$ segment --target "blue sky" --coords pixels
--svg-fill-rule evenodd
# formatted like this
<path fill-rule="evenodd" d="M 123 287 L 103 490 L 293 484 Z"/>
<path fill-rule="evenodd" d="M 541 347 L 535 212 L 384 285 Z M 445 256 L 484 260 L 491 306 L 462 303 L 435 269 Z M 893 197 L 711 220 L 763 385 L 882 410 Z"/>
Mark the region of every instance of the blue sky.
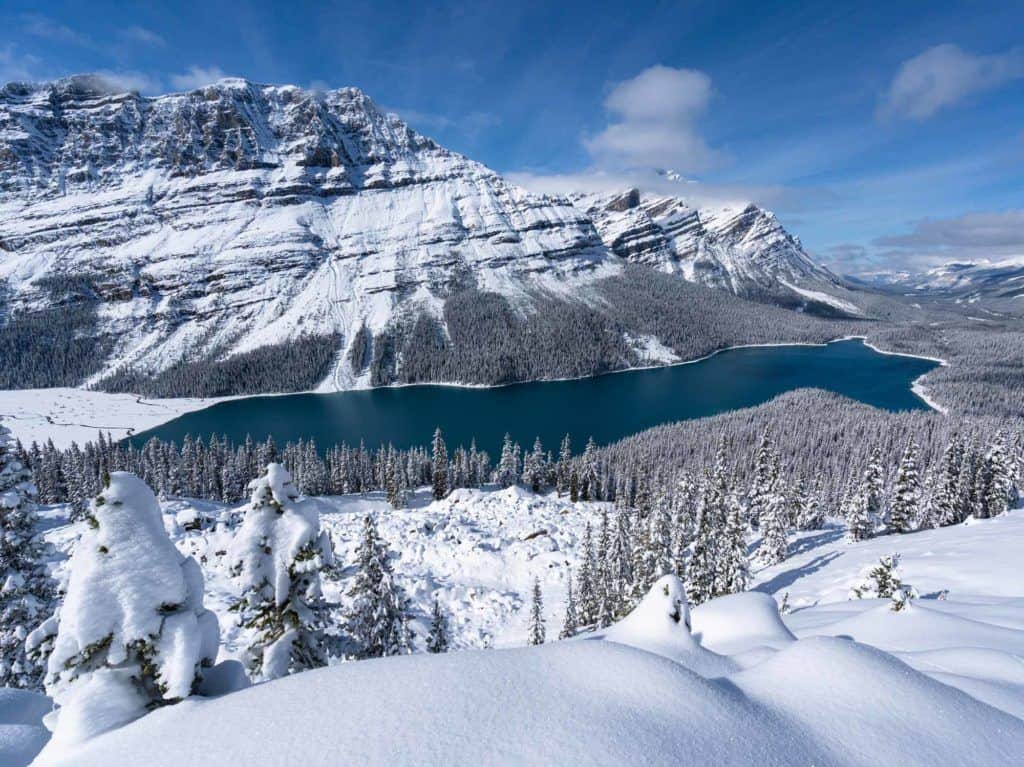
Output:
<path fill-rule="evenodd" d="M 639 184 L 652 189 L 675 188 L 653 173 L 653 168 L 672 168 L 693 181 L 684 188 L 698 203 L 749 198 L 770 206 L 815 255 L 845 272 L 888 265 L 917 267 L 952 258 L 1002 258 L 1024 254 L 1024 4 L 1012 2 L 759 3 L 723 2 L 546 3 L 262 2 L 145 3 L 79 2 L 25 3 L 7 0 L 0 10 L 0 79 L 47 79 L 79 72 L 98 72 L 150 95 L 198 86 L 224 75 L 318 87 L 357 86 L 421 131 L 538 190 Z"/>

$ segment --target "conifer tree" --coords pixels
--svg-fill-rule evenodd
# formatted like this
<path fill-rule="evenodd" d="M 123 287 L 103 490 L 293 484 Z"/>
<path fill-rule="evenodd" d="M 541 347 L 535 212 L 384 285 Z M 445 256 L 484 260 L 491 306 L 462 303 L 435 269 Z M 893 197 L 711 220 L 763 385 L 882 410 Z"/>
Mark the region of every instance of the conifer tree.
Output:
<path fill-rule="evenodd" d="M 543 602 L 539 578 L 535 577 L 532 590 L 530 620 L 528 634 L 528 643 L 531 645 L 539 645 L 544 643 L 546 633 L 543 612 Z"/>
<path fill-rule="evenodd" d="M 999 431 L 984 454 L 979 475 L 980 479 L 977 493 L 978 499 L 978 517 L 983 518 L 992 518 L 1008 511 L 1012 483 L 1012 477 L 1005 447 L 1006 439 L 1005 432 Z"/>
<path fill-rule="evenodd" d="M 745 534 L 747 526 L 744 520 L 742 505 L 733 494 L 727 500 L 728 510 L 722 537 L 721 554 L 718 564 L 718 580 L 715 591 L 719 594 L 730 594 L 745 591 L 749 580 L 749 564 Z M 765 535 L 769 532 L 766 526 Z"/>
<path fill-rule="evenodd" d="M 559 497 L 568 494 L 572 457 L 570 436 L 566 434 L 561 443 L 556 471 L 556 490 Z"/>
<path fill-rule="evenodd" d="M 561 640 L 569 638 L 576 634 L 579 626 L 578 622 L 576 604 L 572 583 L 573 579 L 571 569 L 568 573 L 566 581 L 566 595 L 565 614 L 562 628 L 558 638 Z"/>
<path fill-rule="evenodd" d="M 597 572 L 596 556 L 593 545 L 593 537 L 591 524 L 588 519 L 586 523 L 579 556 L 580 562 L 577 575 L 577 586 L 578 614 L 580 626 L 590 626 L 596 623 L 598 611 L 598 597 L 596 584 Z"/>
<path fill-rule="evenodd" d="M 703 495 L 698 509 L 692 549 L 686 568 L 686 588 L 688 601 L 694 605 L 699 605 L 716 595 L 717 553 L 716 538 L 719 500 L 714 483 L 709 480 L 705 486 Z"/>
<path fill-rule="evenodd" d="M 540 438 L 536 437 L 532 451 L 525 456 L 523 464 L 523 474 L 522 479 L 524 484 L 534 492 L 540 492 L 544 483 L 545 469 L 545 456 Z"/>
<path fill-rule="evenodd" d="M 25 640 L 29 633 L 54 611 L 56 584 L 50 577 L 44 561 L 47 549 L 36 529 L 37 518 L 34 500 L 36 492 L 31 473 L 18 454 L 7 429 L 0 424 L 0 686 L 41 690 L 46 660 L 35 653 L 30 656 L 27 652 Z"/>
<path fill-rule="evenodd" d="M 755 463 L 752 483 L 748 498 L 747 513 L 750 525 L 755 528 L 759 526 L 761 517 L 767 510 L 775 493 L 778 479 L 777 465 L 778 461 L 774 443 L 767 428 L 763 433 L 755 457 Z"/>
<path fill-rule="evenodd" d="M 448 652 L 450 645 L 450 641 L 448 619 L 437 598 L 434 597 L 430 630 L 426 640 L 426 648 L 429 653 L 437 654 Z"/>
<path fill-rule="evenodd" d="M 436 428 L 433 439 L 432 454 L 432 492 L 435 500 L 440 500 L 447 496 L 449 491 L 448 478 L 448 462 L 447 449 L 440 428 Z"/>
<path fill-rule="evenodd" d="M 906 533 L 913 530 L 920 512 L 920 482 L 917 463 L 917 446 L 912 439 L 908 444 L 901 458 L 897 471 L 894 490 L 894 496 L 891 509 L 889 525 L 896 533 Z"/>
<path fill-rule="evenodd" d="M 518 456 L 516 454 L 516 447 L 513 443 L 509 434 L 506 433 L 503 440 L 502 450 L 496 472 L 496 481 L 499 487 L 506 488 L 513 486 L 517 483 L 519 476 Z"/>
<path fill-rule="evenodd" d="M 778 490 L 779 484 L 777 478 L 763 495 L 764 506 L 761 517 L 761 525 L 762 537 L 758 552 L 760 561 L 769 566 L 783 562 L 788 555 L 788 538 L 789 514 L 784 498 Z"/>
<path fill-rule="evenodd" d="M 933 498 L 934 516 L 938 526 L 948 526 L 962 521 L 959 516 L 959 501 L 958 486 L 962 453 L 958 436 L 954 434 L 943 453 L 939 473 L 936 479 L 936 485 Z"/>
<path fill-rule="evenodd" d="M 368 515 L 364 519 L 362 538 L 357 553 L 357 574 L 349 594 L 353 601 L 348 623 L 349 632 L 357 646 L 356 656 L 362 658 L 380 657 L 410 653 L 407 600 L 401 587 L 395 582 L 386 545 L 380 537 L 372 517 Z"/>
<path fill-rule="evenodd" d="M 122 471 L 106 474 L 101 491 L 90 505 L 85 527 L 71 557 L 67 594 L 57 613 L 28 636 L 29 651 L 50 646 L 45 689 L 58 708 L 56 719 L 46 723 L 55 733 L 48 747 L 56 751 L 142 716 L 155 707 L 174 703 L 190 695 L 201 680 L 204 669 L 212 665 L 218 652 L 219 634 L 217 617 L 203 606 L 203 575 L 194 559 L 183 556 L 169 539 L 155 495 L 138 477 Z"/>
<path fill-rule="evenodd" d="M 321 571 L 334 563 L 329 537 L 320 530 L 318 509 L 314 502 L 298 500 L 299 492 L 282 464 L 270 463 L 265 475 L 250 483 L 251 498 L 240 527 L 228 551 L 231 573 L 238 584 L 241 595 L 231 609 L 238 614 L 241 625 L 255 632 L 246 652 L 245 662 L 251 678 L 259 680 L 274 679 L 291 673 L 327 665 L 327 608 L 321 593 Z"/>

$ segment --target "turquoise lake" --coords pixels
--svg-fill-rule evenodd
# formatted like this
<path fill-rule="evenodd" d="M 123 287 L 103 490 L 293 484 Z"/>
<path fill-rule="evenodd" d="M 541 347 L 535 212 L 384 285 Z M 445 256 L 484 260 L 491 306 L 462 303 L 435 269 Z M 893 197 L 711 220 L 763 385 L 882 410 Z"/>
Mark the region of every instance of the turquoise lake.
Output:
<path fill-rule="evenodd" d="M 630 371 L 577 380 L 526 383 L 494 388 L 470 388 L 424 385 L 335 393 L 250 397 L 221 403 L 183 416 L 131 438 L 137 446 L 152 436 L 180 442 L 187 433 L 205 440 L 215 433 L 240 443 L 249 434 L 261 441 L 270 433 L 278 444 L 313 437 L 321 448 L 342 442 L 372 446 L 389 443 L 397 447 L 428 445 L 435 427 L 441 426 L 449 446 L 468 445 L 471 438 L 493 454 L 506 431 L 526 447 L 539 435 L 547 449 L 556 450 L 563 435 L 569 433 L 578 451 L 591 436 L 602 445 L 662 423 L 702 417 L 763 403 L 786 391 L 808 387 L 822 388 L 888 411 L 925 409 L 929 406 L 911 391 L 912 382 L 938 364 L 925 359 L 878 353 L 858 340 L 843 340 L 820 346 L 780 346 L 731 349 L 690 364 Z"/>

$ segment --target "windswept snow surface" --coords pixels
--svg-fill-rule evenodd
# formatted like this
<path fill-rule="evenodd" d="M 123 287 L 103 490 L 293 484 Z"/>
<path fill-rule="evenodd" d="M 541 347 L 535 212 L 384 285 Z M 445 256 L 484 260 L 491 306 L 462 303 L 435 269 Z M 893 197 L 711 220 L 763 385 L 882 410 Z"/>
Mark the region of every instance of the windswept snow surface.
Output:
<path fill-rule="evenodd" d="M 416 649 L 421 651 L 434 596 L 450 615 L 455 652 L 349 663 L 272 682 L 214 699 L 193 698 L 101 736 L 46 764 L 89 765 L 339 764 L 678 764 L 681 758 L 714 765 L 1010 765 L 1024 753 L 1024 587 L 1018 557 L 1024 538 L 1024 510 L 948 528 L 847 544 L 838 525 L 795 537 L 787 561 L 754 573 L 754 591 L 677 611 L 673 606 L 681 592 L 673 583 L 658 584 L 634 614 L 607 630 L 539 648 L 524 649 L 533 577 L 541 580 L 549 638 L 561 627 L 565 587 L 587 519 L 595 523 L 602 504 L 577 503 L 512 488 L 504 490 L 460 490 L 435 503 L 421 490 L 408 510 L 392 511 L 380 496 L 319 498 L 321 526 L 333 540 L 341 572 L 323 583 L 327 600 L 345 603 L 362 517 L 371 513 L 392 550 L 395 576 L 411 598 Z M 204 564 L 206 606 L 220 614 L 223 660 L 237 654 L 246 636 L 225 608 L 235 596 L 223 554 L 232 536 L 227 530 L 184 531 L 196 518 L 227 519 L 233 510 L 212 502 L 164 501 L 164 522 L 180 549 Z M 906 610 L 895 614 L 884 600 L 847 600 L 865 566 L 892 552 L 901 553 L 901 576 L 923 595 Z M 58 510 L 45 513 L 49 539 L 64 551 L 75 541 L 74 527 L 55 525 Z M 780 620 L 774 605 L 787 593 L 792 612 Z"/>

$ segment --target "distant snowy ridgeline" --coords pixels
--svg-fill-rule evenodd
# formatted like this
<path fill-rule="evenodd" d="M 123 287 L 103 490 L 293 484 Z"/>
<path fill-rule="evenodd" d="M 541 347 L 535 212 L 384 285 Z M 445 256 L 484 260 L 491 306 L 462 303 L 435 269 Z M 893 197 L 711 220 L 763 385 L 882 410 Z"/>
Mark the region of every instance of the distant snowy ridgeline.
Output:
<path fill-rule="evenodd" d="M 715 765 L 1010 765 L 1024 752 L 1024 592 L 1017 569 L 1024 532 L 1024 511 L 950 527 L 850 544 L 838 525 L 798 534 L 787 560 L 754 573 L 754 592 L 725 596 L 690 609 L 679 581 L 665 576 L 629 616 L 606 630 L 536 648 L 520 649 L 528 634 L 531 584 L 538 578 L 550 641 L 563 621 L 566 581 L 576 568 L 584 527 L 606 504 L 578 503 L 513 488 L 502 490 L 457 490 L 440 502 L 417 492 L 408 510 L 391 510 L 379 495 L 317 498 L 321 527 L 333 540 L 339 571 L 322 581 L 327 602 L 347 603 L 363 518 L 369 513 L 392 550 L 395 577 L 411 600 L 415 649 L 421 651 L 435 597 L 449 614 L 455 653 L 368 660 L 304 672 L 212 699 L 191 697 L 89 741 L 48 764 L 89 765 L 339 764 L 679 764 L 680 757 Z M 162 503 L 165 524 L 179 550 L 203 564 L 206 606 L 221 619 L 221 661 L 238 656 L 250 639 L 227 607 L 238 598 L 226 560 L 231 536 L 209 524 L 233 511 L 222 504 L 176 500 Z M 863 572 L 893 550 L 902 553 L 901 575 L 921 597 L 897 613 L 887 600 L 849 599 Z M 59 507 L 45 513 L 48 539 L 66 551 L 78 536 Z M 777 603 L 786 603 L 793 612 L 780 616 Z"/>

